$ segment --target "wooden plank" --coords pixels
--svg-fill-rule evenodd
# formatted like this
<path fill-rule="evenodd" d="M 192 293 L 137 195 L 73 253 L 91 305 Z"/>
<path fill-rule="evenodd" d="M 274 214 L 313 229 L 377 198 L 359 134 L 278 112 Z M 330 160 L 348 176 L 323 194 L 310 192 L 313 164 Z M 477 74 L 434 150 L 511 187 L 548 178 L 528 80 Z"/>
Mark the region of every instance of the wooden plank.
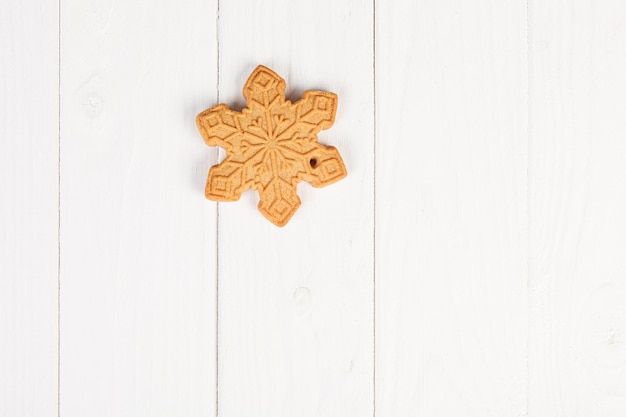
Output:
<path fill-rule="evenodd" d="M 195 126 L 195 114 L 210 104 L 216 88 L 216 2 L 201 0 L 163 3 L 137 2 L 89 1 L 62 1 L 62 55 L 61 256 L 61 416 L 215 416 L 215 335 L 216 217 L 215 204 L 203 198 L 205 171 L 215 161 L 216 153 L 206 148 Z"/>
<path fill-rule="evenodd" d="M 0 416 L 46 416 L 57 415 L 57 389 L 58 209 L 58 9 L 56 2 L 31 2 L 9 1 L 3 3 L 0 15 L 0 137 L 0 252 L 0 409 Z"/>
<path fill-rule="evenodd" d="M 527 292 L 526 288 L 527 238 L 526 189 L 527 123 L 526 6 L 524 1 L 506 2 L 445 0 L 396 3 L 378 2 L 376 40 L 377 129 L 376 316 L 376 368 L 377 416 L 526 415 Z"/>
<path fill-rule="evenodd" d="M 245 104 L 241 92 L 246 79 L 259 63 L 269 67 L 285 78 L 287 97 L 297 101 L 305 89 L 319 89 L 339 94 L 339 103 L 334 127 L 318 134 L 320 143 L 333 145 L 340 151 L 348 170 L 348 177 L 325 188 L 314 188 L 302 182 L 297 189 L 303 204 L 284 228 L 275 227 L 257 211 L 258 194 L 253 191 L 246 192 L 236 203 L 219 203 L 219 414 L 226 416 L 371 416 L 373 397 L 373 328 L 373 129 L 372 8 L 370 3 L 356 5 L 349 0 L 291 1 L 283 0 L 273 2 L 223 1 L 220 5 L 219 33 L 220 47 L 220 101 L 239 109 Z"/>
<path fill-rule="evenodd" d="M 626 416 L 626 280 L 626 174 L 626 127 L 624 123 L 626 87 L 626 3 L 615 0 L 578 0 L 572 1 L 530 2 L 530 78 L 531 82 L 530 199 L 530 281 L 531 309 L 529 363 L 529 416 Z"/>

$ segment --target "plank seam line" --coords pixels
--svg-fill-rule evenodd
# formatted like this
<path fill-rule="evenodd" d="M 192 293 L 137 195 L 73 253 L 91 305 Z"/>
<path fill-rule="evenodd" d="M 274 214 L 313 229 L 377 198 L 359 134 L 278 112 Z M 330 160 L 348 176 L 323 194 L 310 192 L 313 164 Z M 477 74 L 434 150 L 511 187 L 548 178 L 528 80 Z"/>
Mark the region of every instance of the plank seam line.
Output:
<path fill-rule="evenodd" d="M 373 408 L 372 411 L 373 417 L 376 417 L 376 325 L 376 305 L 377 301 L 376 294 L 376 200 L 376 147 L 377 137 L 376 132 L 377 128 L 376 89 L 376 0 L 372 0 L 372 33 L 373 37 L 372 42 L 372 65 L 373 87 L 373 165 L 373 273 L 372 277 L 373 293 L 373 310 L 372 314 L 373 320 L 372 326 L 373 336 L 373 350 L 372 395 L 373 393 L 372 404 Z"/>
<path fill-rule="evenodd" d="M 215 417 L 219 416 L 219 290 L 220 254 L 219 250 L 220 236 L 220 204 L 216 201 L 216 237 L 216 259 L 215 284 L 216 288 L 215 305 L 215 363 L 216 367 L 215 372 Z M 216 21 L 216 94 L 217 104 L 220 100 L 220 0 L 217 0 Z M 219 147 L 215 149 L 216 163 L 219 162 Z"/>
<path fill-rule="evenodd" d="M 530 170 L 531 148 L 531 136 L 532 132 L 531 125 L 531 71 L 532 67 L 531 62 L 531 39 L 530 8 L 530 0 L 526 0 L 526 59 L 527 63 L 526 98 L 526 108 L 527 112 L 526 117 L 527 139 L 526 149 L 527 153 L 526 158 L 526 259 L 526 263 L 527 317 L 526 364 L 526 416 L 530 415 L 529 414 L 530 374 L 531 319 L 530 312 L 531 302 L 530 283 L 531 263 L 530 256 L 531 252 L 530 235 L 531 227 L 530 210 L 530 188 L 531 174 Z"/>
<path fill-rule="evenodd" d="M 61 401 L 61 389 L 60 385 L 61 379 L 61 239 L 60 241 L 61 233 L 61 0 L 58 0 L 58 7 L 57 11 L 58 15 L 58 51 L 57 55 L 58 65 L 57 93 L 58 97 L 58 125 L 57 158 L 57 251 L 57 417 L 60 417 Z"/>

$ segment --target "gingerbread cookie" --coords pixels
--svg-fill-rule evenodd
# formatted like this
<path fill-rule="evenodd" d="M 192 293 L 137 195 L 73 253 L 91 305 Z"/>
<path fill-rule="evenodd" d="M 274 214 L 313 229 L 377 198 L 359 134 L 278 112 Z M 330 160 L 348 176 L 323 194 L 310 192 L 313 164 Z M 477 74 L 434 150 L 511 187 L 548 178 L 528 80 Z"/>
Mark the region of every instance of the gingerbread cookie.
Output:
<path fill-rule="evenodd" d="M 260 200 L 258 208 L 264 216 L 277 226 L 284 226 L 297 210 L 301 203 L 296 191 L 298 182 L 304 180 L 316 187 L 323 187 L 344 178 L 347 174 L 345 166 L 339 153 L 334 147 L 321 145 L 317 141 L 317 133 L 322 129 L 329 129 L 334 122 L 338 97 L 332 93 L 320 91 L 305 91 L 301 99 L 293 104 L 284 97 L 285 81 L 273 71 L 263 66 L 258 66 L 249 77 L 243 89 L 247 105 L 241 112 L 236 112 L 221 104 L 203 111 L 196 118 L 197 126 L 207 145 L 225 148 L 227 155 L 224 161 L 210 169 L 205 190 L 206 198 L 217 201 L 236 201 L 244 191 L 251 188 L 259 191 Z"/>

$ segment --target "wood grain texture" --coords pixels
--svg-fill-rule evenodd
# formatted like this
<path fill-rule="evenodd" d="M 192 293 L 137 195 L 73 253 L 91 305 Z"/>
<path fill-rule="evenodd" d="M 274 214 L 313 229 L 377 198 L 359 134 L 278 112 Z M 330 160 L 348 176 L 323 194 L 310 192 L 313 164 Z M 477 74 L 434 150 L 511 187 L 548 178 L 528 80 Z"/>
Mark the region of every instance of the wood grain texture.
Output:
<path fill-rule="evenodd" d="M 619 0 L 406 1 L 300 0 L 190 0 L 183 2 L 116 2 L 112 0 L 8 1 L 0 12 L 0 389 L 0 417 L 29 416 L 218 416 L 373 416 L 621 417 L 626 415 L 626 125 L 626 4 Z M 303 204 L 284 228 L 276 228 L 257 211 L 258 194 L 249 190 L 236 203 L 214 203 L 204 199 L 206 175 L 221 153 L 205 145 L 193 121 L 199 112 L 222 101 L 238 111 L 245 104 L 240 89 L 258 63 L 270 67 L 287 81 L 287 98 L 297 100 L 307 88 L 338 93 L 339 103 L 334 126 L 317 134 L 320 143 L 337 147 L 349 172 L 347 178 L 320 190 L 302 182 L 297 188 Z"/>
<path fill-rule="evenodd" d="M 220 52 L 220 101 L 236 109 L 243 107 L 242 86 L 258 63 L 271 68 L 287 81 L 287 98 L 297 100 L 307 88 L 337 93 L 339 102 L 334 126 L 318 135 L 319 143 L 335 146 L 341 154 L 348 171 L 347 178 L 319 190 L 303 182 L 297 188 L 303 204 L 284 228 L 278 228 L 266 220 L 256 209 L 258 198 L 255 192 L 246 192 L 236 203 L 219 203 L 219 414 L 225 416 L 364 416 L 372 414 L 373 218 L 373 127 L 372 10 L 369 3 L 356 4 L 348 0 L 284 1 L 224 1 L 220 3 L 219 26 Z"/>
<path fill-rule="evenodd" d="M 377 154 L 376 285 L 377 416 L 523 416 L 526 411 L 526 366 L 527 314 L 526 267 L 526 169 L 527 135 L 526 6 L 524 1 L 449 1 L 379 2 L 377 6 L 376 54 L 377 72 Z"/>
<path fill-rule="evenodd" d="M 57 415 L 57 371 L 58 193 L 58 12 L 55 2 L 46 3 L 10 1 L 2 3 L 0 15 L 0 417 L 22 416 L 33 417 Z"/>
<path fill-rule="evenodd" d="M 215 1 L 121 3 L 95 0 L 61 2 L 62 50 L 61 261 L 61 415 L 65 417 L 94 416 L 206 416 L 215 415 L 215 259 L 215 204 L 203 199 L 204 172 L 215 160 L 216 154 L 207 150 L 194 125 L 195 115 L 216 91 Z"/>
<path fill-rule="evenodd" d="M 530 172 L 530 275 L 531 325 L 529 351 L 529 416 L 604 416 L 626 416 L 626 191 L 626 126 L 624 122 L 626 87 L 626 3 L 619 1 L 555 0 L 548 2 L 534 1 L 530 3 L 531 40 L 530 61 L 531 99 Z"/>

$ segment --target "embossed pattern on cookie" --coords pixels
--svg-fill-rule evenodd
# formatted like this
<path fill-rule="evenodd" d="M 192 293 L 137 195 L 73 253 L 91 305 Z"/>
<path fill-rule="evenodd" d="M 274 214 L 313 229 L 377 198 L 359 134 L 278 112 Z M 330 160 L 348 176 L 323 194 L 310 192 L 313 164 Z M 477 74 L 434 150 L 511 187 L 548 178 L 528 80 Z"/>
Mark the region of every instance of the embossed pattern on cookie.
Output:
<path fill-rule="evenodd" d="M 277 226 L 284 226 L 291 218 L 301 204 L 297 191 L 297 183 L 304 180 L 316 187 L 323 187 L 344 178 L 347 174 L 345 166 L 339 152 L 334 147 L 322 145 L 317 142 L 317 134 L 320 130 L 330 128 L 334 122 L 338 97 L 332 93 L 320 91 L 305 91 L 301 99 L 293 104 L 284 97 L 285 81 L 273 71 L 263 66 L 258 66 L 249 77 L 243 89 L 247 107 L 236 113 L 223 103 L 204 111 L 195 118 L 198 128 L 207 145 L 222 147 L 227 153 L 226 158 L 219 164 L 210 168 L 205 191 L 206 198 L 216 201 L 236 201 L 245 190 L 254 189 L 259 192 L 260 199 L 258 208 L 265 217 Z"/>

